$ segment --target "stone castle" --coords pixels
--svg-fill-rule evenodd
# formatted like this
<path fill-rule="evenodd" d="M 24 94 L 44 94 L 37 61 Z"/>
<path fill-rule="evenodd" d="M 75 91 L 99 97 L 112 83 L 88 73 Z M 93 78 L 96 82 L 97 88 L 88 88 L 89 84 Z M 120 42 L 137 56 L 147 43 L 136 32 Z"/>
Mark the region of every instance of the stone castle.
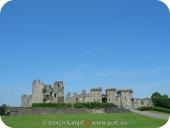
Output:
<path fill-rule="evenodd" d="M 21 98 L 21 103 L 22 101 L 21 107 L 31 107 L 33 103 L 64 103 L 64 88 L 63 81 L 57 81 L 55 82 L 53 87 L 50 85 L 45 84 L 43 83 L 39 80 L 34 80 L 32 84 L 32 95 L 28 95 L 24 94 Z"/>
<path fill-rule="evenodd" d="M 28 95 L 24 94 L 21 98 L 21 103 L 22 101 L 21 107 L 31 107 L 33 103 L 78 103 L 76 102 L 85 103 L 92 102 L 109 103 L 113 103 L 119 107 L 131 110 L 136 109 L 139 107 L 146 106 L 152 106 L 152 101 L 148 98 L 142 99 L 138 99 L 133 97 L 133 90 L 131 89 L 121 89 L 109 88 L 105 90 L 105 93 L 102 92 L 102 88 L 100 87 L 96 88 L 92 88 L 89 93 L 84 90 L 79 94 L 77 93 L 73 93 L 73 94 L 69 92 L 66 96 L 66 99 L 64 99 L 64 86 L 63 81 L 56 81 L 53 86 L 42 83 L 40 80 L 34 80 L 32 86 L 32 95 Z"/>

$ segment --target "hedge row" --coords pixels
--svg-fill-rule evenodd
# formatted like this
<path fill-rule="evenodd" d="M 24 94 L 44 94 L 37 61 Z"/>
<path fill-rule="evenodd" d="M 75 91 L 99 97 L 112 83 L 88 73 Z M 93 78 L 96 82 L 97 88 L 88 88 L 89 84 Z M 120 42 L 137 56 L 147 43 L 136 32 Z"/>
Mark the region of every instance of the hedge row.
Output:
<path fill-rule="evenodd" d="M 76 108 L 106 108 L 117 107 L 117 106 L 111 103 L 102 103 L 96 102 L 92 102 L 90 103 L 77 103 L 73 104 L 73 107 Z"/>
<path fill-rule="evenodd" d="M 142 107 L 138 108 L 138 110 L 143 111 L 150 111 L 151 110 L 161 112 L 170 113 L 170 109 L 159 107 Z"/>
<path fill-rule="evenodd" d="M 33 103 L 32 106 L 34 108 L 56 108 L 63 109 L 72 108 L 72 104 L 60 103 Z"/>
<path fill-rule="evenodd" d="M 76 103 L 72 104 L 68 103 L 33 103 L 32 106 L 34 108 L 56 108 L 60 109 L 75 108 L 106 108 L 117 107 L 117 106 L 111 103 L 103 103 L 93 102 L 91 103 Z"/>

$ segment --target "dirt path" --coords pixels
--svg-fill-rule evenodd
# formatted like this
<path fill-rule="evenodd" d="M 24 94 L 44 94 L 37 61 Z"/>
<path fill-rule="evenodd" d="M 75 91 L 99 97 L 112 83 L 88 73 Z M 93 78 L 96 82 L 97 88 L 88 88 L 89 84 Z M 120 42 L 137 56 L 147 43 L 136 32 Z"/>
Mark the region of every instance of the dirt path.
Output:
<path fill-rule="evenodd" d="M 135 110 L 131 111 L 134 112 L 138 114 L 146 116 L 151 117 L 158 119 L 168 120 L 170 115 L 162 114 L 152 112 L 146 111 L 142 111 Z"/>

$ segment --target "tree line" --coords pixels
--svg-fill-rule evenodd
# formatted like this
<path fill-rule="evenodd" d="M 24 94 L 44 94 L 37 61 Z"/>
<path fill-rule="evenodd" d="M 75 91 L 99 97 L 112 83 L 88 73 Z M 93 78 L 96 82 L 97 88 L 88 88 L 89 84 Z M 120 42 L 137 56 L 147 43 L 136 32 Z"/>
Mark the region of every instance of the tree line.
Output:
<path fill-rule="evenodd" d="M 169 99 L 168 95 L 164 95 L 158 92 L 156 92 L 152 94 L 151 98 L 154 106 L 159 107 L 169 108 L 170 110 L 170 97 Z"/>

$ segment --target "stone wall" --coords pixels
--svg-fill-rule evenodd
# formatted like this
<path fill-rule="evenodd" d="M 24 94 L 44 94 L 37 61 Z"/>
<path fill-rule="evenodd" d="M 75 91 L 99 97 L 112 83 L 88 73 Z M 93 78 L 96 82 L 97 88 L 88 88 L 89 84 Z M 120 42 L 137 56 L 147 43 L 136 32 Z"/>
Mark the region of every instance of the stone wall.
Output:
<path fill-rule="evenodd" d="M 147 99 L 134 99 L 134 109 L 136 109 L 142 107 L 146 107 L 153 106 L 153 104 L 151 100 L 152 99 L 145 98 Z"/>
<path fill-rule="evenodd" d="M 11 116 L 22 115 L 38 115 L 53 114 L 64 114 L 62 113 L 66 114 L 81 113 L 114 113 L 127 112 L 128 110 L 116 108 L 100 109 L 90 109 L 82 108 L 80 109 L 76 108 L 64 109 L 48 108 L 10 108 L 11 110 L 10 114 Z"/>

